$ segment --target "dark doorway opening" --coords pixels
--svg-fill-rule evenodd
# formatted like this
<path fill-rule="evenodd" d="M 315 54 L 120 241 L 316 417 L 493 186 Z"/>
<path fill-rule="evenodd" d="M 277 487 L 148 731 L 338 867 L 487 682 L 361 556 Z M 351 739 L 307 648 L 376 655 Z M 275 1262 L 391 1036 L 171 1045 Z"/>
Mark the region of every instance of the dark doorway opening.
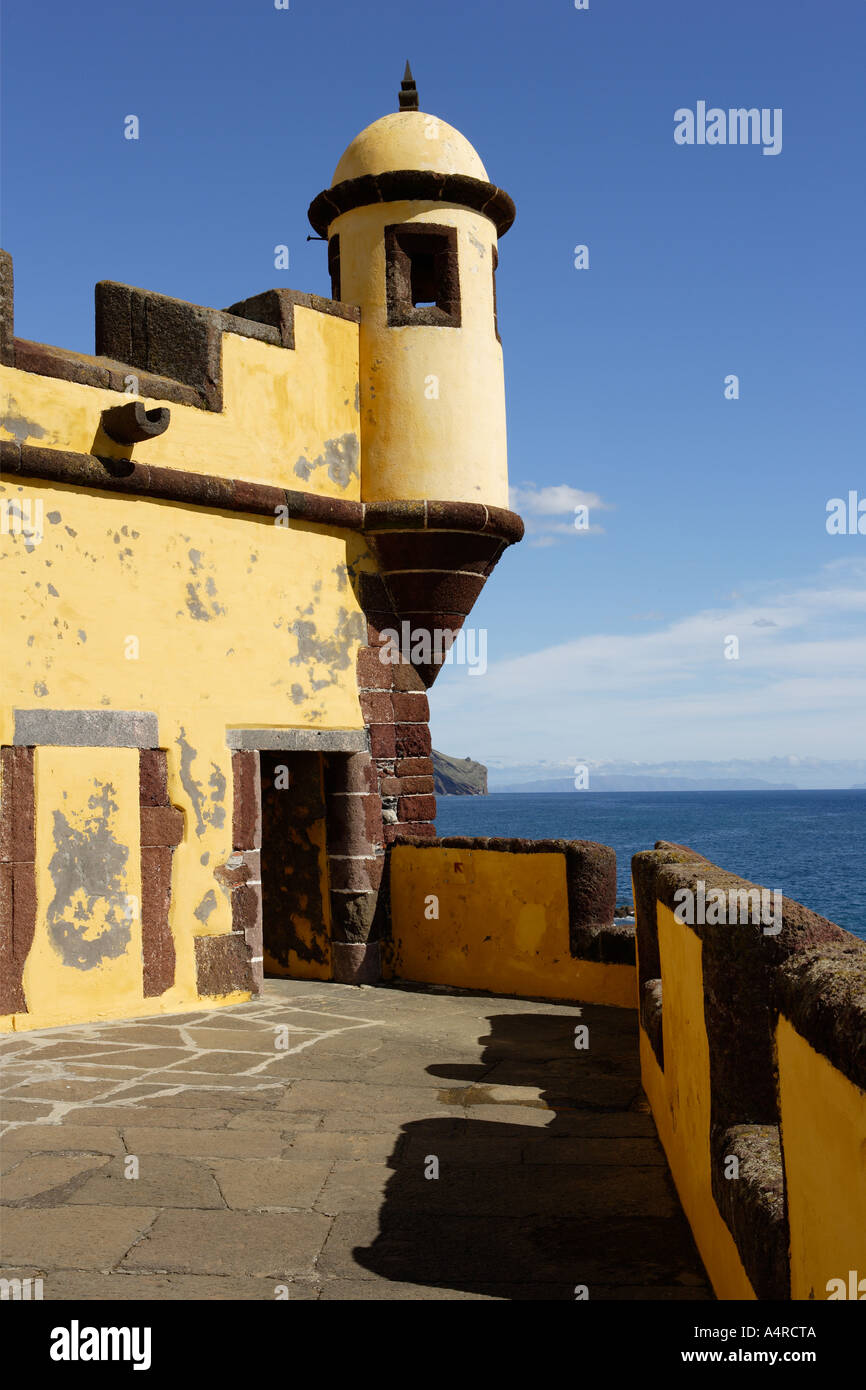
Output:
<path fill-rule="evenodd" d="M 331 977 L 331 932 L 326 830 L 326 806 L 323 782 L 323 758 L 318 752 L 261 751 L 262 844 L 261 859 L 264 975 L 325 980 Z"/>

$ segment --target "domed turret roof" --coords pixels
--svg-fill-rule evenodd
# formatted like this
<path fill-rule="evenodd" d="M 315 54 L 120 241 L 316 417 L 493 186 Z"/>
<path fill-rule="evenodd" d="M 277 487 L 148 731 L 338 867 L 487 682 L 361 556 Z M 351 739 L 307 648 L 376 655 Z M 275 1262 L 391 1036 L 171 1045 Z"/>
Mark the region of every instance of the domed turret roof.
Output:
<path fill-rule="evenodd" d="M 439 118 L 414 110 L 405 110 L 385 115 L 365 128 L 351 142 L 338 163 L 333 176 L 332 186 L 347 180 L 399 170 L 415 170 L 467 176 L 488 182 L 488 174 L 476 150 L 460 132 Z"/>
<path fill-rule="evenodd" d="M 416 85 L 407 61 L 399 95 L 399 110 L 374 121 L 354 138 L 339 161 L 329 188 L 320 192 L 310 205 L 307 215 L 316 233 L 325 240 L 335 219 L 350 210 L 378 203 L 412 201 L 452 203 L 481 213 L 494 223 L 500 237 L 511 227 L 515 214 L 514 203 L 505 191 L 491 184 L 482 160 L 465 136 L 439 118 L 420 112 Z"/>

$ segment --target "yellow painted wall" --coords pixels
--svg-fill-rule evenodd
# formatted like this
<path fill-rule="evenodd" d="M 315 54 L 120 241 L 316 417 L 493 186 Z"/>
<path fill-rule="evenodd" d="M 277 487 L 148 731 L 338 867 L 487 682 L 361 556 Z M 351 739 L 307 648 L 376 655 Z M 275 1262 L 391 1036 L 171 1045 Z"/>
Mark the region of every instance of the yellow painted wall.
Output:
<path fill-rule="evenodd" d="M 170 801 L 186 812 L 186 837 L 175 851 L 171 916 L 177 952 L 177 984 L 173 993 L 142 1002 L 135 1012 L 144 1013 L 196 1000 L 192 936 L 230 930 L 230 904 L 212 874 L 231 852 L 232 776 L 226 729 L 233 727 L 363 728 L 355 672 L 357 647 L 366 639 L 365 624 L 347 575 L 346 562 L 370 564 L 357 537 L 331 534 L 319 527 L 280 527 L 261 519 L 139 498 L 126 498 L 7 478 L 0 495 L 42 501 L 43 539 L 28 550 L 22 535 L 0 536 L 0 574 L 8 573 L 6 618 L 0 631 L 4 702 L 0 710 L 0 743 L 12 743 L 14 708 L 145 710 L 158 715 L 160 745 L 167 750 Z M 16 1019 L 15 1027 L 44 1026 L 44 1017 L 33 1011 Z M 131 1010 L 119 998 L 110 1016 L 127 1016 Z"/>
<path fill-rule="evenodd" d="M 4 674 L 0 742 L 12 742 L 12 708 L 151 710 L 160 716 L 160 737 L 173 747 L 172 728 L 205 722 L 198 743 L 225 747 L 225 727 L 363 728 L 355 676 L 355 654 L 367 631 L 347 573 L 347 561 L 361 558 L 357 538 L 291 522 L 287 528 L 259 518 L 137 497 L 132 498 L 8 478 L 0 484 L 0 497 L 42 502 L 43 539 L 29 548 L 20 534 L 0 536 L 0 574 L 6 571 L 0 653 Z"/>
<path fill-rule="evenodd" d="M 564 856 L 554 853 L 513 853 L 438 847 L 422 849 L 402 844 L 393 848 L 391 863 L 391 896 L 393 943 L 390 971 L 396 978 L 516 994 L 636 1007 L 636 979 L 633 967 L 575 960 L 569 953 L 568 911 Z M 438 897 L 438 919 L 427 916 L 429 895 Z"/>
<path fill-rule="evenodd" d="M 232 773 L 227 728 L 363 729 L 355 672 L 357 650 L 367 637 L 349 573 L 375 568 L 362 537 L 298 523 L 277 526 L 269 519 L 6 476 L 0 483 L 0 500 L 23 503 L 25 517 L 41 518 L 36 535 L 0 534 L 0 572 L 5 606 L 0 635 L 0 743 L 12 743 L 15 708 L 55 710 L 134 710 L 157 714 L 160 746 L 167 750 L 169 799 L 185 813 L 185 839 L 174 851 L 171 914 L 177 961 L 175 986 L 155 999 L 141 996 L 140 935 L 131 937 L 128 956 L 95 974 L 48 962 L 45 933 L 24 973 L 30 1012 L 0 1020 L 0 1028 L 31 1028 L 80 1018 L 119 1017 L 176 1009 L 197 1001 L 193 937 L 230 931 L 230 904 L 213 873 L 232 851 Z M 340 466 L 357 456 L 357 325 L 297 306 L 295 351 L 223 334 L 224 408 L 221 415 L 173 404 L 167 433 L 130 449 L 113 446 L 99 433 L 100 411 L 125 399 L 119 394 L 0 367 L 6 436 L 48 447 L 131 456 L 156 464 L 358 499 L 359 471 L 345 475 Z M 88 757 L 111 757 L 138 767 L 138 750 L 39 750 L 39 758 L 59 757 L 64 789 L 77 805 L 91 785 L 83 774 Z M 134 839 L 125 840 L 138 875 L 138 795 L 117 812 L 125 832 L 134 824 Z M 53 814 L 44 779 L 37 790 L 37 823 L 41 837 Z M 43 906 L 45 842 L 40 838 L 40 911 Z M 70 984 L 55 989 L 57 968 Z M 349 437 L 355 446 L 327 447 Z"/>
<path fill-rule="evenodd" d="M 718 1210 L 712 1193 L 710 1158 L 710 1063 L 703 1004 L 702 943 L 687 926 L 676 921 L 670 908 L 657 903 L 657 912 L 663 1003 L 665 1072 L 661 1071 L 644 1030 L 640 1029 L 641 1077 L 682 1205 L 716 1294 L 721 1299 L 755 1299 L 755 1295 L 730 1232 Z"/>
<path fill-rule="evenodd" d="M 13 422 L 0 425 L 0 439 L 18 438 L 20 442 L 112 457 L 131 457 L 154 464 L 357 500 L 361 496 L 358 463 L 358 324 L 295 305 L 295 349 L 287 349 L 234 334 L 222 334 L 223 408 L 220 413 L 172 403 L 169 430 L 156 438 L 131 447 L 113 443 L 100 429 L 101 411 L 135 398 L 112 390 L 89 387 L 0 366 L 0 414 Z M 355 471 L 345 477 L 338 463 L 355 456 Z M 328 441 L 342 441 L 339 458 L 327 448 Z M 147 407 L 161 404 L 147 398 Z"/>
<path fill-rule="evenodd" d="M 341 299 L 361 306 L 360 363 L 363 466 L 362 497 L 370 501 L 392 498 L 458 500 L 508 507 L 505 405 L 502 348 L 494 332 L 492 254 L 498 240 L 493 224 L 480 214 L 445 203 L 419 201 L 382 204 L 355 209 L 336 218 L 329 235 L 340 234 Z M 384 227 L 409 222 L 446 224 L 457 228 L 462 327 L 418 326 L 387 326 Z M 438 399 L 427 399 L 428 377 L 438 378 Z"/>
<path fill-rule="evenodd" d="M 828 1280 L 841 1278 L 848 1284 L 849 1270 L 857 1270 L 859 1279 L 866 1279 L 866 1095 L 813 1048 L 784 1016 L 779 1017 L 776 1036 L 781 1124 L 791 1244 L 791 1290 L 793 1299 L 826 1299 Z"/>

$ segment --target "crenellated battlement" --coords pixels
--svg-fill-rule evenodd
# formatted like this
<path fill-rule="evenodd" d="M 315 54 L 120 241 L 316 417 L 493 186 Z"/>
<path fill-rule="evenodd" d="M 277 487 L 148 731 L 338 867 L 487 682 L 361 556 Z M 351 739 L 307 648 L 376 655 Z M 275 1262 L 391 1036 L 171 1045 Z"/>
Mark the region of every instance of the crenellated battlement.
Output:
<path fill-rule="evenodd" d="M 11 258 L 3 252 L 3 353 L 0 380 L 7 403 L 2 437 L 26 444 L 109 458 L 131 458 L 133 450 L 103 429 L 103 413 L 116 405 L 117 394 L 171 411 L 169 428 L 147 441 L 147 463 L 355 500 L 360 498 L 360 457 L 358 343 L 359 311 L 347 305 L 288 290 L 268 291 L 223 312 L 110 282 L 96 285 L 96 354 L 90 356 L 14 337 Z"/>

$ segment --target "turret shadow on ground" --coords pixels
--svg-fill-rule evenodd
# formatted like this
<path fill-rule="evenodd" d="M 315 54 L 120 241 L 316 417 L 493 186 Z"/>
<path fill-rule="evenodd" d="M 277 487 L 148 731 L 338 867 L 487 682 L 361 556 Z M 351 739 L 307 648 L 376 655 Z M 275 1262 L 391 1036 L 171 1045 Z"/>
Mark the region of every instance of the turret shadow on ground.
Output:
<path fill-rule="evenodd" d="M 449 1118 L 412 1120 L 404 1125 L 387 1164 L 393 1169 L 379 1216 L 379 1233 L 371 1245 L 352 1251 L 358 1264 L 387 1280 L 519 1300 L 632 1299 L 709 1299 L 713 1296 L 679 1201 L 639 1082 L 636 1018 L 630 1011 L 582 1005 L 559 1015 L 498 1012 L 489 1016 L 489 1033 L 478 1040 L 483 1052 L 478 1064 L 434 1064 L 426 1072 L 441 1080 L 440 1101 L 452 1107 Z M 453 1118 L 455 1105 L 464 1105 L 467 1119 Z"/>

